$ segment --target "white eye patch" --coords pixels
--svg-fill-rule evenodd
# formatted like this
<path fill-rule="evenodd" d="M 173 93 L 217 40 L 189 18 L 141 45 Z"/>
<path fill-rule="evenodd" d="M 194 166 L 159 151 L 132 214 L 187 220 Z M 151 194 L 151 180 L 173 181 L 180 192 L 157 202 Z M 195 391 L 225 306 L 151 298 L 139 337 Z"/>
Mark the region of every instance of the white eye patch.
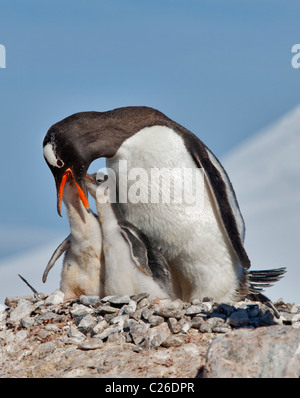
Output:
<path fill-rule="evenodd" d="M 44 156 L 50 165 L 60 168 L 64 166 L 64 162 L 60 159 L 57 158 L 55 153 L 53 149 L 53 147 L 51 143 L 48 143 L 44 146 L 43 151 Z"/>

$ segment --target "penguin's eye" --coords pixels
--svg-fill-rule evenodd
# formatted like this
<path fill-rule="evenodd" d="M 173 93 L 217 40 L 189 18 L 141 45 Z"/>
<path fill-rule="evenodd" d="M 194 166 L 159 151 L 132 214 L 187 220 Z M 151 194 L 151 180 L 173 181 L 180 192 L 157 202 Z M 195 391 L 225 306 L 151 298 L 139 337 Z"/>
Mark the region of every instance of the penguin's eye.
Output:
<path fill-rule="evenodd" d="M 56 161 L 57 166 L 61 168 L 62 166 L 63 168 L 64 162 L 62 160 L 58 159 L 57 158 L 57 163 Z"/>

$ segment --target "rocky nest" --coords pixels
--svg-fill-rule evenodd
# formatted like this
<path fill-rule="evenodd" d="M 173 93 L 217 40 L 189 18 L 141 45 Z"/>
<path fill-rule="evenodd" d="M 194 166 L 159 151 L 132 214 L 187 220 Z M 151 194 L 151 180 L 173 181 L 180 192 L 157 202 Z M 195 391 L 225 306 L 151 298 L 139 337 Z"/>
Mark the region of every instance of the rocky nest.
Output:
<path fill-rule="evenodd" d="M 7 308 L 0 313 L 0 377 L 105 377 L 109 376 L 146 377 L 191 377 L 202 376 L 207 360 L 207 353 L 212 342 L 217 336 L 229 334 L 238 329 L 246 329 L 251 330 L 266 326 L 278 325 L 289 326 L 293 329 L 300 327 L 300 305 L 286 303 L 281 299 L 274 304 L 281 317 L 276 318 L 271 309 L 264 304 L 247 300 L 230 304 L 215 303 L 208 298 L 202 301 L 196 300 L 186 304 L 180 300 L 158 299 L 150 301 L 147 294 L 110 296 L 100 299 L 96 296 L 81 296 L 77 299 L 64 301 L 64 294 L 57 289 L 51 295 L 35 294 L 34 296 L 8 297 L 5 301 Z"/>

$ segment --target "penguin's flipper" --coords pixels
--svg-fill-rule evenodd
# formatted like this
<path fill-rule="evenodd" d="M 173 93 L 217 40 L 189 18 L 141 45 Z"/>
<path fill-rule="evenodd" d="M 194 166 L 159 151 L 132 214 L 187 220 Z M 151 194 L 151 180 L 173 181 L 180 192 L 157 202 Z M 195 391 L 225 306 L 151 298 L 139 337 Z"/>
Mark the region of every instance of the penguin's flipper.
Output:
<path fill-rule="evenodd" d="M 198 167 L 204 169 L 204 175 L 213 197 L 220 219 L 239 262 L 246 269 L 250 268 L 251 264 L 243 244 L 245 233 L 245 227 L 243 218 L 241 214 L 234 190 L 227 174 L 221 164 L 215 156 L 196 136 L 191 139 L 190 135 L 188 139 L 186 136 L 186 145 Z"/>
<path fill-rule="evenodd" d="M 129 245 L 132 258 L 135 263 L 140 270 L 148 276 L 153 276 L 148 264 L 148 256 L 147 249 L 143 241 L 140 236 L 139 231 L 128 223 L 128 225 L 120 225 L 122 235 Z"/>
<path fill-rule="evenodd" d="M 46 267 L 45 271 L 44 271 L 42 279 L 43 283 L 45 283 L 47 279 L 48 274 L 51 269 L 60 256 L 70 247 L 71 243 L 70 238 L 70 234 L 57 248 L 54 252 Z"/>

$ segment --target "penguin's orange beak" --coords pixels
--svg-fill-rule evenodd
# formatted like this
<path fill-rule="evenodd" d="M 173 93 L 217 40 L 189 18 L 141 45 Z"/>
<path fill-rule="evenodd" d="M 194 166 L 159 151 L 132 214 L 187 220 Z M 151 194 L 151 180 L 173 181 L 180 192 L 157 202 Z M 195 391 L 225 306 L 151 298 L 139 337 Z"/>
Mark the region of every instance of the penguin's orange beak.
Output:
<path fill-rule="evenodd" d="M 68 178 L 71 177 L 73 180 L 75 184 L 80 198 L 85 208 L 89 211 L 89 203 L 87 198 L 80 186 L 77 183 L 74 177 L 72 170 L 68 168 L 63 175 L 63 176 L 60 183 L 58 191 L 58 210 L 60 215 L 61 213 L 61 209 L 63 197 L 64 188 Z"/>

